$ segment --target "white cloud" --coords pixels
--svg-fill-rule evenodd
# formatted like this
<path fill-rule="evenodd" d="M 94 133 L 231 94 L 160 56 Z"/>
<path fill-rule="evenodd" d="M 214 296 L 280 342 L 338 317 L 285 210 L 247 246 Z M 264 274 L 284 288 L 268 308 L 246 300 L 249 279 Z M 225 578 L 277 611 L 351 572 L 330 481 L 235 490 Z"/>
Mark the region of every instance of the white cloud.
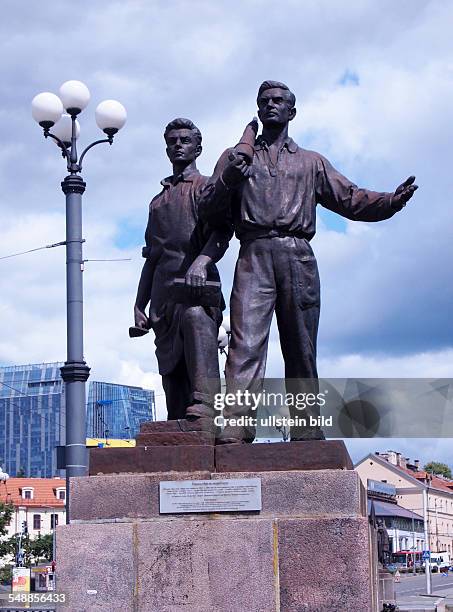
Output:
<path fill-rule="evenodd" d="M 450 378 L 453 365 L 453 348 L 443 351 L 418 353 L 397 357 L 389 357 L 384 354 L 380 356 L 365 356 L 357 354 L 342 355 L 331 359 L 321 359 L 319 365 L 320 376 L 332 378 Z"/>

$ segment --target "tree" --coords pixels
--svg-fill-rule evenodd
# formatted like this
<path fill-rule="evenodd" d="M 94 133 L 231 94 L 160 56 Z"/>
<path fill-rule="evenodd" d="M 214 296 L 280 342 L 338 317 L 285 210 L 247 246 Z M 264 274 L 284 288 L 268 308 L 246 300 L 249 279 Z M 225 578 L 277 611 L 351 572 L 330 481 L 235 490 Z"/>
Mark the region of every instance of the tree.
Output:
<path fill-rule="evenodd" d="M 5 504 L 2 502 L 0 502 L 0 537 L 6 535 L 8 525 L 9 525 L 14 512 L 14 506 L 11 504 Z"/>
<path fill-rule="evenodd" d="M 34 539 L 29 541 L 29 550 L 30 556 L 34 558 L 35 563 L 39 563 L 40 559 L 47 561 L 52 561 L 53 555 L 53 534 L 46 534 L 48 535 L 41 536 L 41 535 Z"/>
<path fill-rule="evenodd" d="M 52 561 L 53 555 L 53 534 L 48 534 L 43 536 L 39 536 L 35 539 L 31 539 L 27 536 L 22 537 L 21 546 L 24 553 L 24 565 L 28 566 L 32 563 L 38 564 L 41 561 Z M 17 534 L 11 538 L 0 541 L 0 558 L 5 557 L 15 558 L 18 551 L 19 539 L 19 535 Z"/>
<path fill-rule="evenodd" d="M 12 580 L 12 565 L 7 565 L 0 567 L 0 584 L 11 584 Z"/>
<path fill-rule="evenodd" d="M 0 541 L 0 558 L 9 556 L 13 558 L 15 557 L 17 550 L 17 537 L 15 536 L 10 537 L 10 538 Z"/>
<path fill-rule="evenodd" d="M 20 467 L 16 475 L 16 478 L 24 478 L 26 477 L 26 473 L 24 468 L 22 467 Z"/>
<path fill-rule="evenodd" d="M 446 464 L 441 462 L 431 461 L 424 466 L 424 470 L 429 473 L 443 476 L 449 479 L 452 479 L 452 472 L 450 467 Z"/>

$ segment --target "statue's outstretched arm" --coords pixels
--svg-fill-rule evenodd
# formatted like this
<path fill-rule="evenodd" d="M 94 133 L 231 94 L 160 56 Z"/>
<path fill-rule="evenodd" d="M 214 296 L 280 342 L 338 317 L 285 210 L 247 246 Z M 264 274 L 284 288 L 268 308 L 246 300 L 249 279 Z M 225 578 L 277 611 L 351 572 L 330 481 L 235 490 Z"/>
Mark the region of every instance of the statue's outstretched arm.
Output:
<path fill-rule="evenodd" d="M 418 187 L 414 184 L 415 177 L 411 176 L 392 193 L 388 192 L 377 192 L 359 187 L 340 173 L 323 157 L 319 155 L 316 178 L 316 201 L 325 207 L 351 220 L 374 222 L 387 219 L 403 208 Z"/>

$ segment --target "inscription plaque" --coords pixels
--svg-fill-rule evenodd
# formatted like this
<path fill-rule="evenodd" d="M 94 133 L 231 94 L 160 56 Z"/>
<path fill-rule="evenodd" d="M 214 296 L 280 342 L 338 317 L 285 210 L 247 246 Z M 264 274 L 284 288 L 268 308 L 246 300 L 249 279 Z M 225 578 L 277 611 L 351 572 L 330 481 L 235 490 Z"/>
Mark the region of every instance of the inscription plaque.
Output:
<path fill-rule="evenodd" d="M 209 512 L 224 512 L 257 511 L 261 510 L 261 478 L 252 478 L 250 479 L 200 480 L 186 481 L 160 481 L 160 513 L 186 513 Z"/>

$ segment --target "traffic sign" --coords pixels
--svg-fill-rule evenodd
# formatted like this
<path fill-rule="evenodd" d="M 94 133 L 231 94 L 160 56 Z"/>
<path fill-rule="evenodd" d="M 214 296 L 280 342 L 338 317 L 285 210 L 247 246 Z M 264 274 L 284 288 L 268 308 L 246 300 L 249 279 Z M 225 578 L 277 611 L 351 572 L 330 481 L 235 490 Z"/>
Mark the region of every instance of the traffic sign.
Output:
<path fill-rule="evenodd" d="M 423 560 L 427 560 L 430 559 L 430 551 L 423 551 L 423 555 L 422 556 Z"/>

